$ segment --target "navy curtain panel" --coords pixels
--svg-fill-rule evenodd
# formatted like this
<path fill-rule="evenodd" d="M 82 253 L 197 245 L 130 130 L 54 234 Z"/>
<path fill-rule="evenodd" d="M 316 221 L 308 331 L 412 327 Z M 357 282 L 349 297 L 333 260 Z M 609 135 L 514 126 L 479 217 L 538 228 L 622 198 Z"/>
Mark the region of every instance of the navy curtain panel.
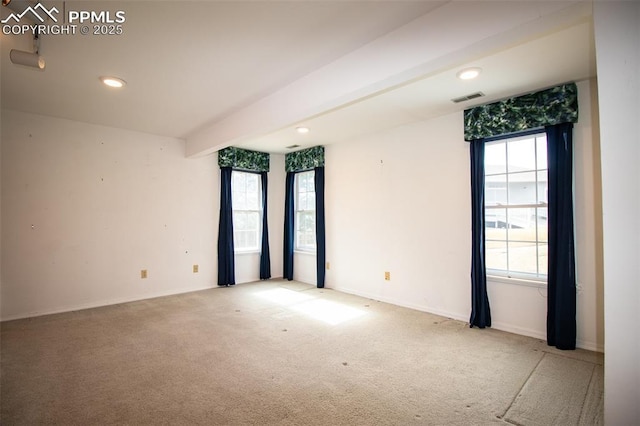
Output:
<path fill-rule="evenodd" d="M 267 172 L 260 172 L 262 192 L 262 238 L 261 245 L 260 268 L 260 280 L 266 280 L 271 278 L 269 239 L 267 213 L 267 187 L 268 185 Z"/>
<path fill-rule="evenodd" d="M 294 218 L 295 214 L 294 197 L 295 172 L 287 172 L 285 186 L 285 207 L 284 230 L 283 259 L 283 277 L 288 280 L 293 280 L 293 260 L 294 254 L 295 222 Z"/>
<path fill-rule="evenodd" d="M 575 349 L 576 339 L 576 287 L 573 212 L 572 161 L 572 123 L 564 123 L 546 127 L 548 166 L 548 286 L 547 337 L 548 345 L 567 350 Z"/>
<path fill-rule="evenodd" d="M 316 221 L 316 252 L 317 274 L 317 288 L 324 288 L 325 280 L 326 245 L 325 228 L 325 209 L 324 190 L 325 178 L 324 167 L 316 167 L 314 171 L 315 197 Z"/>
<path fill-rule="evenodd" d="M 485 245 L 484 178 L 484 138 L 470 141 L 471 177 L 472 211 L 472 255 L 471 276 L 472 298 L 470 322 L 470 328 L 475 326 L 482 328 L 491 327 L 491 317 L 486 282 Z"/>
<path fill-rule="evenodd" d="M 221 172 L 221 187 L 220 212 L 218 242 L 218 285 L 222 286 L 235 285 L 234 247 L 233 232 L 232 189 L 231 188 L 232 168 L 228 167 L 220 168 Z"/>

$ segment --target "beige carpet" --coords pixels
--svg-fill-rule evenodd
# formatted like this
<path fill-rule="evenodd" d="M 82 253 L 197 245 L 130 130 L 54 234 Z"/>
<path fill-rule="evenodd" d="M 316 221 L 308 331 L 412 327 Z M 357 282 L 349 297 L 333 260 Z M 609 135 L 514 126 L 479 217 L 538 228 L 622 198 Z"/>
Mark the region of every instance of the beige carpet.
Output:
<path fill-rule="evenodd" d="M 68 425 L 114 424 L 303 425 L 517 424 L 521 425 L 574 424 L 602 424 L 603 355 L 580 350 L 564 352 L 551 348 L 539 340 L 493 330 L 470 329 L 466 323 L 329 290 L 320 290 L 303 284 L 273 280 L 82 311 L 2 323 L 1 372 L 1 425 L 63 424 Z"/>

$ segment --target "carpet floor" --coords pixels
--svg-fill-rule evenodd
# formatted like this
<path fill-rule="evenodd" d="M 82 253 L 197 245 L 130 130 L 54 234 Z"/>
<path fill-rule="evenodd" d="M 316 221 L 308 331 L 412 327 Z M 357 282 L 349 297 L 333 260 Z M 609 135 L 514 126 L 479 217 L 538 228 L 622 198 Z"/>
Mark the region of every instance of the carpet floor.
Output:
<path fill-rule="evenodd" d="M 0 424 L 5 425 L 61 424 L 66 425 L 403 425 L 418 424 L 441 425 L 499 424 L 532 425 L 602 425 L 603 395 L 603 355 L 583 350 L 561 351 L 549 347 L 543 341 L 490 329 L 471 329 L 463 322 L 334 291 L 286 281 L 272 280 L 142 301 L 1 323 Z"/>

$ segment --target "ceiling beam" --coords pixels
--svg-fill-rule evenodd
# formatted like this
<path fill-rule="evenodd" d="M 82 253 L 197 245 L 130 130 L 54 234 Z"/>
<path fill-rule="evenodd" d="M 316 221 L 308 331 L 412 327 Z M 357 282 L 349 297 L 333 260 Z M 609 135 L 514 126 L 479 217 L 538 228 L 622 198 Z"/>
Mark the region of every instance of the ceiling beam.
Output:
<path fill-rule="evenodd" d="M 591 2 L 573 1 L 526 2 L 460 1 L 450 2 L 383 36 L 236 112 L 189 135 L 186 144 L 186 155 L 190 157 L 210 154 L 231 145 L 240 145 L 250 139 L 267 134 L 409 82 L 507 48 L 542 34 L 574 24 L 591 16 Z"/>

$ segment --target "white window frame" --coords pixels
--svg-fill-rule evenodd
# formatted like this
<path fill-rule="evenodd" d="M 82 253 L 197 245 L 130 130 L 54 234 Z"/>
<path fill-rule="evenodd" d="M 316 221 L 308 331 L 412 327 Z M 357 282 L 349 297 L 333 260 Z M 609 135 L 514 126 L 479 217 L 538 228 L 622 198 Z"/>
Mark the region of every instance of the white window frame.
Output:
<path fill-rule="evenodd" d="M 507 166 L 505 173 L 487 173 L 485 168 L 485 201 L 487 193 L 487 178 L 505 175 L 505 186 L 506 204 L 485 205 L 485 230 L 486 230 L 486 219 L 491 211 L 503 209 L 507 215 L 505 219 L 505 232 L 506 236 L 504 240 L 487 238 L 485 231 L 485 246 L 487 251 L 491 242 L 507 242 L 506 255 L 507 269 L 494 269 L 487 264 L 487 274 L 492 280 L 525 285 L 537 286 L 546 285 L 547 279 L 547 271 L 541 271 L 539 259 L 541 248 L 545 246 L 548 251 L 548 231 L 540 226 L 538 215 L 534 212 L 535 220 L 535 253 L 536 273 L 514 270 L 509 263 L 509 244 L 516 244 L 531 243 L 531 240 L 519 240 L 515 238 L 510 238 L 509 211 L 513 209 L 531 209 L 535 212 L 539 209 L 547 209 L 547 220 L 548 213 L 547 193 L 540 194 L 539 173 L 548 173 L 548 163 L 542 167 L 538 163 L 539 155 L 538 151 L 539 147 L 538 138 L 547 138 L 543 130 L 532 134 L 503 138 L 485 143 L 485 147 L 492 145 L 503 144 L 505 149 L 505 158 Z M 534 169 L 513 171 L 509 169 L 508 147 L 510 142 L 515 142 L 528 139 L 534 139 Z M 509 196 L 509 189 L 510 177 L 525 173 L 532 173 L 535 177 L 535 203 L 510 203 Z M 485 252 L 485 259 L 487 263 L 488 257 Z M 546 151 L 546 142 L 543 144 Z"/>
<path fill-rule="evenodd" d="M 234 244 L 234 253 L 251 253 L 260 252 L 261 248 L 262 224 L 262 195 L 260 175 L 255 173 L 242 171 L 232 170 L 232 198 L 233 220 L 234 234 L 233 232 Z M 239 242 L 239 234 L 243 232 L 246 233 L 256 232 L 256 238 L 255 245 L 247 246 L 242 246 Z M 253 194 L 248 190 L 248 186 L 245 180 L 243 187 L 239 187 L 237 178 L 240 174 L 246 175 L 245 179 L 247 178 L 256 179 L 256 188 L 257 194 Z M 245 227 L 247 229 L 238 229 L 241 223 L 240 216 L 244 216 L 247 219 L 243 223 L 248 223 L 251 216 L 256 217 L 256 228 Z M 247 201 L 251 196 L 255 197 L 257 204 L 247 205 Z"/>
<path fill-rule="evenodd" d="M 316 220 L 315 199 L 315 188 L 314 181 L 315 173 L 312 169 L 311 171 L 300 172 L 295 174 L 295 196 L 294 200 L 295 212 L 295 243 L 294 247 L 295 251 L 306 253 L 316 253 L 316 244 L 315 225 L 312 231 L 302 229 L 302 218 L 306 216 L 312 216 L 314 225 Z M 310 178 L 312 184 L 310 189 L 308 185 L 304 188 L 301 184 L 303 178 L 308 182 Z M 312 193 L 314 202 L 304 202 L 305 197 L 309 201 L 308 195 Z M 312 244 L 307 243 L 306 245 L 300 241 L 312 241 Z"/>

